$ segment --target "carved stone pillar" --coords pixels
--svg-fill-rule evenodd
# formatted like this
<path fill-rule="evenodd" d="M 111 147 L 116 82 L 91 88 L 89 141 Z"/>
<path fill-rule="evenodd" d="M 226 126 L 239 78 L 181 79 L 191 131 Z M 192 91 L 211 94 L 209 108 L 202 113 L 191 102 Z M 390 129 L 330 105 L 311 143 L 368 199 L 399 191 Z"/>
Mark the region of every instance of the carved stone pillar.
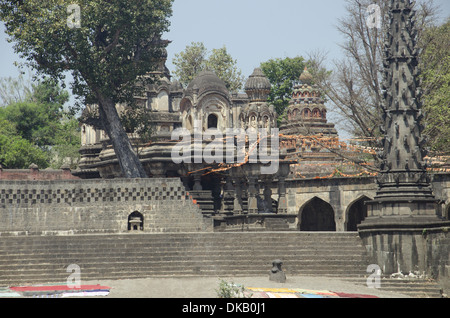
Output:
<path fill-rule="evenodd" d="M 257 177 L 252 176 L 248 178 L 249 180 L 248 200 L 248 213 L 250 214 L 254 213 L 258 213 L 257 201 L 256 194 L 256 187 Z"/>
<path fill-rule="evenodd" d="M 233 182 L 231 176 L 227 176 L 225 180 L 225 184 L 223 186 L 223 193 L 221 205 L 221 209 L 222 213 L 232 213 L 234 209 L 235 189 L 234 191 Z"/>
<path fill-rule="evenodd" d="M 278 183 L 278 192 L 279 196 L 278 203 L 278 209 L 277 213 L 280 214 L 287 214 L 287 205 L 286 190 L 285 179 L 284 177 L 280 177 Z"/>
<path fill-rule="evenodd" d="M 272 207 L 272 191 L 270 185 L 271 185 L 269 181 L 266 181 L 264 185 L 264 200 L 266 204 L 267 209 L 266 213 L 271 213 L 273 212 Z"/>
<path fill-rule="evenodd" d="M 241 181 L 238 179 L 236 179 L 235 182 L 235 188 L 234 203 L 234 207 L 233 209 L 235 214 L 241 214 L 243 213 L 242 202 L 242 188 Z"/>
<path fill-rule="evenodd" d="M 203 190 L 201 183 L 201 174 L 194 174 L 194 183 L 193 190 L 195 191 L 199 191 Z"/>

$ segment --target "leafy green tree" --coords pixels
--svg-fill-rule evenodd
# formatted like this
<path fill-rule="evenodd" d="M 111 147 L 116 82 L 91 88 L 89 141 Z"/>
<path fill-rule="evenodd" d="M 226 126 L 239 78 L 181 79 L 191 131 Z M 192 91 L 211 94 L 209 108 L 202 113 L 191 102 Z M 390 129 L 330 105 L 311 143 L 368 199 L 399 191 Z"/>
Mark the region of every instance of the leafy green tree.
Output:
<path fill-rule="evenodd" d="M 185 50 L 175 55 L 173 62 L 176 68 L 175 67 L 174 75 L 179 79 L 180 83 L 186 87 L 201 71 L 206 70 L 212 71 L 220 78 L 224 81 L 228 89 L 232 92 L 238 92 L 243 86 L 244 78 L 241 71 L 237 68 L 237 63 L 227 51 L 225 46 L 219 49 L 214 49 L 209 52 L 208 51 L 202 42 L 193 42 L 185 48 Z"/>
<path fill-rule="evenodd" d="M 423 95 L 422 100 L 423 104 L 423 108 L 426 113 L 426 128 L 424 132 L 429 138 L 429 144 L 431 149 L 435 154 L 450 155 L 450 56 L 449 52 L 450 42 L 450 17 L 444 25 L 427 28 L 423 34 L 422 46 L 427 48 L 422 52 L 421 59 L 421 71 Z"/>
<path fill-rule="evenodd" d="M 0 117 L 14 124 L 17 132 L 20 136 L 22 138 L 30 142 L 34 142 L 35 134 L 36 129 L 43 127 L 46 123 L 41 117 L 41 113 L 38 104 L 31 102 L 17 102 L 0 109 Z"/>
<path fill-rule="evenodd" d="M 277 113 L 279 115 L 279 119 L 283 116 L 284 112 L 287 107 L 292 96 L 294 84 L 298 81 L 300 76 L 304 70 L 306 63 L 303 57 L 298 56 L 293 58 L 288 57 L 283 59 L 281 58 L 271 59 L 266 62 L 261 63 L 261 68 L 263 72 L 272 84 L 272 88 L 269 96 L 268 101 L 274 105 Z"/>
<path fill-rule="evenodd" d="M 14 48 L 39 75 L 48 75 L 55 80 L 62 81 L 65 77 L 66 72 L 70 72 L 73 79 L 71 85 L 74 95 L 78 97 L 78 105 L 97 104 L 102 127 L 110 138 L 124 177 L 131 178 L 143 178 L 147 176 L 122 125 L 116 105 L 123 104 L 129 107 L 137 107 L 135 97 L 141 93 L 143 85 L 138 85 L 150 79 L 145 75 L 158 69 L 166 55 L 166 47 L 169 42 L 161 39 L 162 34 L 168 30 L 170 23 L 168 19 L 172 12 L 172 0 L 114 0 L 110 1 L 92 0 L 78 0 L 74 10 L 75 16 L 66 12 L 73 1 L 55 0 L 10 1 L 0 0 L 0 18 L 4 21 L 7 33 L 14 44 Z M 81 20 L 77 19 L 76 10 L 81 13 Z"/>
<path fill-rule="evenodd" d="M 61 131 L 60 122 L 65 115 L 63 107 L 69 98 L 68 93 L 60 88 L 56 82 L 47 79 L 43 81 L 33 85 L 33 91 L 29 94 L 27 98 L 19 102 L 8 105 L 0 110 L 0 118 L 3 118 L 15 124 L 16 129 L 19 135 L 31 143 L 43 148 L 54 145 L 57 134 Z"/>
<path fill-rule="evenodd" d="M 32 85 L 28 80 L 24 78 L 23 74 L 16 78 L 12 77 L 4 77 L 0 78 L 0 108 L 10 104 L 19 102 L 24 100 L 28 98 L 31 93 L 32 89 Z"/>
<path fill-rule="evenodd" d="M 175 55 L 173 62 L 175 66 L 174 74 L 178 79 L 182 85 L 187 86 L 203 69 L 204 71 L 208 52 L 206 48 L 202 42 L 192 42 L 191 45 L 186 46 L 185 50 Z"/>
<path fill-rule="evenodd" d="M 15 135 L 20 138 L 20 142 L 15 137 L 13 147 L 23 149 L 29 145 L 38 147 L 46 156 L 48 161 L 45 166 L 51 165 L 54 168 L 60 168 L 66 159 L 69 158 L 73 169 L 79 157 L 78 152 L 81 142 L 79 123 L 72 114 L 64 109 L 64 105 L 68 100 L 68 93 L 59 87 L 56 82 L 47 79 L 43 81 L 32 85 L 32 92 L 28 93 L 27 97 L 18 102 L 12 103 L 0 109 L 0 119 L 3 119 L 3 123 L 7 123 L 13 125 L 13 130 Z M 14 156 L 20 156 L 28 157 L 23 152 L 17 151 Z M 23 159 L 16 157 L 16 163 Z M 23 162 L 29 162 L 25 158 Z M 29 144 L 24 144 L 25 140 Z"/>
<path fill-rule="evenodd" d="M 65 164 L 69 164 L 70 168 L 73 169 L 77 167 L 78 161 L 80 157 L 79 150 L 81 145 L 81 141 L 79 121 L 74 118 L 70 116 L 65 116 L 60 122 L 58 133 L 56 134 L 54 142 L 54 146 L 52 146 L 50 151 L 51 157 L 50 162 L 50 166 L 57 169 L 61 168 L 61 166 Z"/>
<path fill-rule="evenodd" d="M 237 68 L 237 61 L 233 59 L 227 51 L 225 46 L 219 49 L 213 49 L 209 57 L 206 62 L 206 69 L 212 71 L 220 78 L 224 81 L 228 89 L 232 92 L 238 92 L 243 86 L 244 78 L 241 71 Z"/>
<path fill-rule="evenodd" d="M 4 119 L 0 119 L 0 163 L 4 168 L 13 169 L 27 169 L 32 163 L 36 164 L 40 168 L 48 168 L 48 157 L 45 152 L 25 139 L 18 135 L 14 124 Z"/>

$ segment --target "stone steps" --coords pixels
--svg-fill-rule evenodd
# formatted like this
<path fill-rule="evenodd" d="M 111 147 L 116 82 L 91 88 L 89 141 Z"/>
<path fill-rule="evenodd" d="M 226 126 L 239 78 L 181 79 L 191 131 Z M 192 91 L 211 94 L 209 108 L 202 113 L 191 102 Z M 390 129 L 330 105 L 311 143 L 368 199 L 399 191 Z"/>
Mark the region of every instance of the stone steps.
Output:
<path fill-rule="evenodd" d="M 357 233 L 315 232 L 219 232 L 221 233 L 107 234 L 64 236 L 0 236 L 0 286 L 46 283 L 64 283 L 70 275 L 66 270 L 70 264 L 76 264 L 80 266 L 82 280 L 128 279 L 136 278 L 157 277 L 244 276 L 264 276 L 268 275 L 274 259 L 281 259 L 286 276 L 293 275 L 331 277 L 350 280 L 359 284 L 366 284 L 367 264 L 365 257 L 365 250 Z M 381 285 L 382 289 L 398 292 L 413 297 L 439 297 L 439 288 L 432 282 L 387 279 L 383 278 Z"/>
<path fill-rule="evenodd" d="M 201 191 L 189 190 L 189 195 L 195 200 L 198 205 L 204 216 L 211 216 L 215 214 L 214 204 L 214 200 L 212 196 L 211 191 Z"/>
<path fill-rule="evenodd" d="M 380 283 L 380 290 L 386 291 L 390 291 L 406 295 L 406 296 L 418 298 L 440 298 L 439 290 L 440 290 L 439 284 L 434 281 L 419 278 L 415 279 L 398 279 L 386 277 L 382 277 Z M 356 278 L 347 278 L 344 280 L 363 285 L 367 285 L 366 279 Z"/>
<path fill-rule="evenodd" d="M 67 265 L 76 264 L 80 266 L 83 279 L 115 279 L 132 277 L 210 275 L 266 275 L 270 270 L 272 260 L 279 258 L 284 261 L 283 269 L 290 275 L 313 275 L 360 276 L 365 274 L 364 251 L 358 236 L 354 233 L 348 233 L 252 232 L 248 233 L 191 233 L 106 235 L 48 236 L 0 237 L 0 285 L 17 284 L 24 282 L 56 282 L 66 279 L 69 275 L 66 271 Z"/>

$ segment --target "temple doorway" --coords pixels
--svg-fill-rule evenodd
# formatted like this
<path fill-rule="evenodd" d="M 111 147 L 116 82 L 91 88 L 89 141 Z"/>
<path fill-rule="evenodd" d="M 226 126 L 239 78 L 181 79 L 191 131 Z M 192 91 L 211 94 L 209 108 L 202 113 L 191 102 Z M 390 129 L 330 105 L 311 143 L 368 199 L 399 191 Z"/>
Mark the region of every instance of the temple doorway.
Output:
<path fill-rule="evenodd" d="M 336 231 L 336 225 L 334 215 L 334 211 L 331 205 L 320 198 L 315 197 L 303 205 L 299 212 L 299 217 L 300 223 L 299 227 L 300 231 Z"/>
<path fill-rule="evenodd" d="M 347 223 L 346 230 L 349 231 L 357 231 L 357 225 L 361 223 L 367 216 L 367 207 L 365 204 L 365 202 L 372 200 L 366 196 L 364 196 L 350 204 L 347 210 Z"/>

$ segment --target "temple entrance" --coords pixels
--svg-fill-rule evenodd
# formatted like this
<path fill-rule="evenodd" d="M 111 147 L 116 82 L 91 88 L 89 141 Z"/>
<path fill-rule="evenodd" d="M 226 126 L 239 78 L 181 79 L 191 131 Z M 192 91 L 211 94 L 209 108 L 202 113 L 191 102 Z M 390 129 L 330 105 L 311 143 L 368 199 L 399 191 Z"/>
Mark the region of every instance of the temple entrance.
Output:
<path fill-rule="evenodd" d="M 334 211 L 331 205 L 319 198 L 315 197 L 303 205 L 304 206 L 300 209 L 299 216 L 300 223 L 299 227 L 300 231 L 336 231 L 336 227 L 334 215 Z"/>
<path fill-rule="evenodd" d="M 366 196 L 364 196 L 350 204 L 347 210 L 347 223 L 346 230 L 349 231 L 357 231 L 357 225 L 361 223 L 367 216 L 367 207 L 365 204 L 365 202 L 372 200 Z"/>

